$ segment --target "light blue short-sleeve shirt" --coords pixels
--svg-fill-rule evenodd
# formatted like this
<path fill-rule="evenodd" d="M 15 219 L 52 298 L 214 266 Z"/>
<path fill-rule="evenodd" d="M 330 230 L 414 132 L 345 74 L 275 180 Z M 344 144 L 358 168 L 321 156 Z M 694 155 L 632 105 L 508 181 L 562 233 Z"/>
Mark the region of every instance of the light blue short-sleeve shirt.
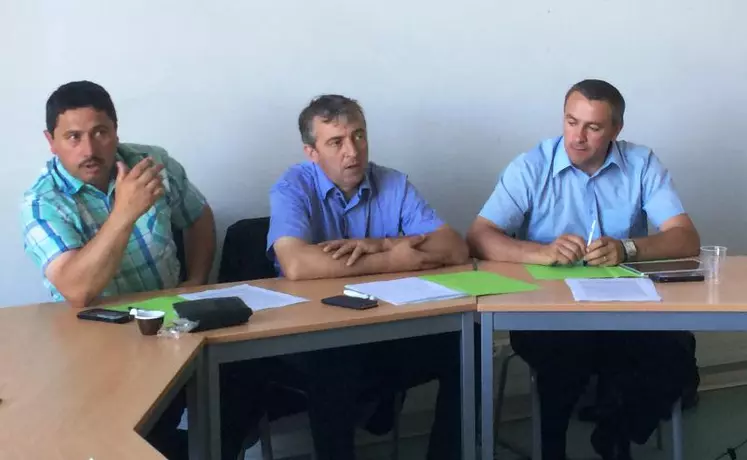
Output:
<path fill-rule="evenodd" d="M 574 234 L 586 239 L 594 221 L 596 221 L 593 240 L 605 235 L 617 239 L 642 237 L 648 235 L 648 221 L 658 228 L 669 219 L 685 212 L 668 171 L 649 148 L 624 141 L 614 141 L 603 165 L 595 174 L 590 176 L 573 166 L 564 148 L 563 136 L 544 141 L 530 151 L 522 154 L 511 162 L 499 177 L 497 185 L 480 212 L 480 216 L 491 221 L 509 235 L 521 239 L 547 244 L 564 234 Z"/>
<path fill-rule="evenodd" d="M 305 162 L 292 166 L 270 190 L 270 207 L 271 221 L 267 241 L 267 256 L 274 260 L 273 244 L 281 237 L 295 237 L 311 244 L 340 239 L 382 238 L 415 235 L 433 232 L 444 224 L 434 211 L 409 181 L 406 175 L 396 170 L 369 163 L 364 179 L 356 193 L 347 201 L 343 194 L 314 162 Z"/>

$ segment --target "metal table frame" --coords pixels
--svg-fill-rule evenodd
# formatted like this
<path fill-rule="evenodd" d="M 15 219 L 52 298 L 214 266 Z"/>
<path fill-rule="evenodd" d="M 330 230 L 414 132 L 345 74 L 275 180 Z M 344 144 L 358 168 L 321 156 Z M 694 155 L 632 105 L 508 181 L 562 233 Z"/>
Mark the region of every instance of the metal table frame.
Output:
<path fill-rule="evenodd" d="M 475 343 L 474 339 L 476 312 L 469 311 L 424 317 L 280 336 L 231 342 L 207 343 L 204 349 L 204 359 L 201 365 L 202 372 L 198 371 L 196 379 L 200 394 L 193 395 L 193 401 L 203 418 L 198 423 L 198 432 L 194 436 L 209 439 L 207 455 L 202 458 L 221 459 L 220 394 L 219 376 L 220 364 L 266 357 L 353 345 L 451 332 L 460 332 L 461 364 L 462 440 L 463 459 L 472 460 L 476 459 L 475 370 Z M 201 404 L 206 404 L 207 410 L 200 412 Z M 201 395 L 205 397 L 205 401 L 200 400 Z M 190 432 L 192 426 L 190 418 Z"/>
<path fill-rule="evenodd" d="M 481 376 L 482 380 L 481 393 L 481 430 L 482 436 L 481 459 L 494 459 L 493 412 L 494 396 L 493 392 L 494 378 L 494 365 L 492 357 L 493 337 L 493 330 L 559 330 L 587 330 L 672 331 L 712 331 L 716 332 L 747 331 L 747 313 L 737 312 L 692 311 L 684 312 L 656 312 L 642 311 L 608 312 L 565 312 L 561 311 L 539 312 L 511 312 L 489 311 L 479 313 L 481 322 L 480 344 L 481 352 Z M 675 444 L 673 455 L 675 459 L 683 459 L 680 445 Z M 681 433 L 675 433 L 675 438 L 681 438 Z"/>
<path fill-rule="evenodd" d="M 202 345 L 194 357 L 186 364 L 166 391 L 158 400 L 149 414 L 136 428 L 136 432 L 145 438 L 150 432 L 155 424 L 180 391 L 185 390 L 189 428 L 188 432 L 189 456 L 190 460 L 197 460 L 206 458 L 208 453 L 207 446 L 207 427 L 206 423 L 207 407 L 207 392 L 202 390 L 207 389 L 207 368 L 204 362 L 204 349 Z"/>

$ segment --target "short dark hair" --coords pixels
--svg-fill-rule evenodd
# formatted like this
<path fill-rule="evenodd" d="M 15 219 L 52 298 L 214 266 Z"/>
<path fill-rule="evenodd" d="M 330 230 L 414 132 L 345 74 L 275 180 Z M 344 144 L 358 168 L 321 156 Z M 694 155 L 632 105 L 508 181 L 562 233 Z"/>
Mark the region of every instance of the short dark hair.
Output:
<path fill-rule="evenodd" d="M 46 104 L 46 125 L 48 132 L 52 135 L 57 125 L 58 117 L 67 110 L 90 107 L 98 111 L 105 112 L 109 118 L 113 121 L 115 128 L 117 125 L 117 117 L 114 105 L 108 92 L 101 86 L 95 83 L 88 81 L 74 81 L 63 85 L 56 89 L 49 97 Z"/>
<path fill-rule="evenodd" d="M 606 102 L 611 106 L 613 122 L 618 126 L 623 126 L 625 107 L 625 101 L 619 90 L 609 83 L 605 81 L 596 79 L 587 79 L 573 85 L 566 94 L 565 99 L 566 104 L 569 97 L 575 92 L 579 92 L 587 99 L 593 101 L 601 101 Z"/>
<path fill-rule="evenodd" d="M 340 119 L 352 119 L 359 118 L 365 122 L 363 110 L 356 100 L 351 99 L 341 95 L 328 94 L 314 98 L 309 104 L 300 114 L 298 122 L 302 140 L 307 145 L 315 145 L 316 139 L 313 130 L 313 121 L 315 117 L 320 117 L 325 124 Z"/>

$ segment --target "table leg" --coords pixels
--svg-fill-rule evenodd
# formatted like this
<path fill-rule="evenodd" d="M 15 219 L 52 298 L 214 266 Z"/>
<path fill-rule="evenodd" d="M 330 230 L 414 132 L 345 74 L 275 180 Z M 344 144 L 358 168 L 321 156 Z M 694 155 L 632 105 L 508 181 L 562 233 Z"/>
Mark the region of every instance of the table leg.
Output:
<path fill-rule="evenodd" d="M 481 380 L 482 384 L 481 399 L 482 408 L 481 413 L 481 460 L 492 460 L 494 456 L 493 407 L 494 403 L 493 384 L 494 374 L 493 363 L 493 336 L 494 318 L 492 312 L 481 313 L 481 331 L 480 335 L 481 349 Z"/>
<path fill-rule="evenodd" d="M 209 452 L 208 459 L 217 460 L 221 460 L 221 415 L 220 392 L 220 365 L 211 352 L 210 347 L 206 350 L 207 364 L 206 362 L 207 375 L 207 406 L 209 445 Z"/>
<path fill-rule="evenodd" d="M 461 338 L 461 395 L 462 399 L 461 403 L 462 411 L 462 460 L 474 460 L 476 457 L 476 432 L 475 401 L 475 355 L 474 329 L 475 327 L 474 312 L 467 312 L 462 314 Z"/>
<path fill-rule="evenodd" d="M 204 350 L 199 353 L 195 359 L 195 372 L 186 385 L 186 391 L 188 415 L 188 438 L 189 460 L 200 460 L 208 457 L 208 444 L 209 446 L 207 407 L 207 368 L 205 364 L 204 354 Z"/>

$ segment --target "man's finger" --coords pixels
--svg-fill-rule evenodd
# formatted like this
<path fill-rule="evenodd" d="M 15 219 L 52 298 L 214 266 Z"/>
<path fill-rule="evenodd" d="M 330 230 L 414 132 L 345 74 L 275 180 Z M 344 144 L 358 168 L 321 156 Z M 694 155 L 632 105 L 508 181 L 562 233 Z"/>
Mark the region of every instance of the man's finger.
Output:
<path fill-rule="evenodd" d="M 584 248 L 580 247 L 575 243 L 571 241 L 567 240 L 558 240 L 558 248 L 562 248 L 570 252 L 569 255 L 566 251 L 565 255 L 570 256 L 574 261 L 580 259 L 584 257 L 585 252 Z"/>
<path fill-rule="evenodd" d="M 426 241 L 428 235 L 422 234 L 415 237 L 409 239 L 410 245 L 412 248 L 416 248 Z"/>
<path fill-rule="evenodd" d="M 611 246 L 603 246 L 591 253 L 589 253 L 586 260 L 588 265 L 597 266 L 613 265 L 614 252 L 610 252 Z"/>
<path fill-rule="evenodd" d="M 601 259 L 609 252 L 606 246 L 601 246 L 594 250 L 587 253 L 587 254 L 584 258 L 587 262 L 591 262 L 593 260 L 597 259 Z"/>
<path fill-rule="evenodd" d="M 139 182 L 144 184 L 149 182 L 152 180 L 157 180 L 162 182 L 162 178 L 159 174 L 162 169 L 163 169 L 163 165 L 157 164 L 143 171 L 141 175 L 135 179 Z"/>
<path fill-rule="evenodd" d="M 566 234 L 560 238 L 569 241 L 582 248 L 586 248 L 586 242 L 584 239 L 577 235 L 571 234 Z"/>
<path fill-rule="evenodd" d="M 366 252 L 361 244 L 355 247 L 355 248 L 352 252 L 346 263 L 347 266 L 351 266 Z"/>
<path fill-rule="evenodd" d="M 119 161 L 116 163 L 117 169 L 117 173 L 116 182 L 121 182 L 128 175 L 129 171 L 129 169 L 124 162 Z"/>
<path fill-rule="evenodd" d="M 597 250 L 603 247 L 607 244 L 607 239 L 603 237 L 602 238 L 592 241 L 587 250 L 587 252 L 591 252 L 595 250 Z"/>
<path fill-rule="evenodd" d="M 149 168 L 153 165 L 153 161 L 150 157 L 146 157 L 137 163 L 130 171 L 130 175 L 135 178 L 137 178 L 141 176 L 143 172 Z"/>
<path fill-rule="evenodd" d="M 573 263 L 577 258 L 573 250 L 558 244 L 557 249 L 557 255 L 558 263 L 564 265 L 568 265 Z"/>
<path fill-rule="evenodd" d="M 347 243 L 343 245 L 333 254 L 332 258 L 336 260 L 345 255 L 350 253 L 355 249 L 356 245 L 355 243 Z"/>
<path fill-rule="evenodd" d="M 335 250 L 339 248 L 342 244 L 343 243 L 339 240 L 335 240 L 331 241 L 327 241 L 318 244 L 322 247 L 323 252 L 327 253 L 333 250 Z"/>

